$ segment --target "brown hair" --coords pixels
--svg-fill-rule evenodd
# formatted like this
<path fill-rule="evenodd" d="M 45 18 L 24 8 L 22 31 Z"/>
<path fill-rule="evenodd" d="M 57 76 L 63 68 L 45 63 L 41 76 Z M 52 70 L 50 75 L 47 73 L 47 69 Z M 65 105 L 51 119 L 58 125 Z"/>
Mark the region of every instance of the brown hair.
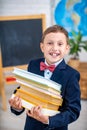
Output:
<path fill-rule="evenodd" d="M 50 33 L 55 33 L 59 32 L 63 33 L 66 37 L 67 43 L 67 45 L 69 40 L 68 33 L 62 26 L 57 25 L 53 25 L 53 26 L 48 27 L 44 32 L 42 36 L 42 40 L 41 41 L 43 44 L 45 36 Z"/>

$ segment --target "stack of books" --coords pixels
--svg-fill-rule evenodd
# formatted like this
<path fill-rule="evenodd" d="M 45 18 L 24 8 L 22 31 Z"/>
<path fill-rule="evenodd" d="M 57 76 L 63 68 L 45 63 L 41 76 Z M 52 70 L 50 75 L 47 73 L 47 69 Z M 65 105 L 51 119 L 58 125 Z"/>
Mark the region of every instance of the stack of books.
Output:
<path fill-rule="evenodd" d="M 61 91 L 61 85 L 49 79 L 47 79 L 43 77 L 36 74 L 34 74 L 25 70 L 23 70 L 18 68 L 14 68 L 13 74 L 15 75 L 16 81 L 17 82 L 19 83 L 21 87 L 18 87 L 15 92 L 12 96 L 12 97 L 15 96 L 20 96 L 20 97 L 22 100 L 22 106 L 28 109 L 30 109 L 34 106 L 41 105 L 42 107 L 42 112 L 46 115 L 50 115 L 50 116 L 55 114 L 59 112 L 58 110 L 59 108 L 62 104 L 63 98 L 62 100 Z"/>

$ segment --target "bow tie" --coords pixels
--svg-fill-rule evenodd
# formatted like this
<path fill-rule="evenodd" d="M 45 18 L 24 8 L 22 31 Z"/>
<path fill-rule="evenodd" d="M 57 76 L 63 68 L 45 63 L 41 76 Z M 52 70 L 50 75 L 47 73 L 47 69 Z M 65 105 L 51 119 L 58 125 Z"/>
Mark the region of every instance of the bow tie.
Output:
<path fill-rule="evenodd" d="M 51 70 L 49 71 L 53 72 L 55 68 L 55 65 L 52 65 L 48 66 L 43 62 L 41 62 L 40 65 L 40 70 L 42 71 L 46 69 Z"/>

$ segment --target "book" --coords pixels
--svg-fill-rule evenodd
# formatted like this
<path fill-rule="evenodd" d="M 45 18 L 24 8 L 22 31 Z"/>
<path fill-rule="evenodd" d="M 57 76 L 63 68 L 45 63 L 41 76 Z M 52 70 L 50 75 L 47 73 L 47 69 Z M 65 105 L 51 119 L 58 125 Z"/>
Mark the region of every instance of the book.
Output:
<path fill-rule="evenodd" d="M 61 85 L 49 79 L 47 79 L 42 76 L 32 73 L 22 69 L 16 68 L 14 68 L 13 75 L 14 73 L 17 78 L 17 76 L 24 79 L 25 80 L 29 79 L 28 80 L 32 85 L 33 83 L 39 86 L 39 84 L 41 88 L 41 86 L 47 88 L 51 88 L 55 90 L 60 91 L 61 89 Z"/>
<path fill-rule="evenodd" d="M 58 109 L 56 112 L 56 110 L 46 109 L 48 108 L 43 108 L 41 111 L 44 115 L 51 116 L 58 114 L 59 113 Z M 36 105 L 34 104 L 29 102 L 23 99 L 21 100 L 22 102 L 22 106 L 25 108 L 29 110 Z M 13 98 L 17 95 L 14 94 L 13 93 L 11 98 Z"/>
<path fill-rule="evenodd" d="M 50 93 L 47 91 L 43 91 L 42 89 L 40 90 L 36 88 L 31 87 L 31 86 L 30 84 L 28 88 L 26 85 L 20 84 L 21 86 L 19 90 L 17 91 L 21 91 L 26 92 L 27 96 L 29 93 L 39 98 L 41 98 L 45 100 L 48 100 L 49 102 L 53 102 L 58 105 L 61 105 L 62 104 L 62 100 L 60 95 L 55 95 L 51 93 Z"/>
<path fill-rule="evenodd" d="M 42 112 L 44 108 L 44 112 L 46 115 L 45 110 L 45 108 L 47 113 L 47 110 L 49 114 L 49 111 L 52 111 L 52 114 L 50 112 L 50 116 L 54 113 L 57 113 L 59 108 L 62 104 L 63 100 L 61 94 L 61 85 L 49 79 L 47 79 L 43 77 L 36 74 L 30 73 L 32 72 L 28 72 L 25 70 L 19 69 L 15 67 L 13 72 L 15 76 L 16 80 L 16 82 L 18 82 L 19 83 L 21 87 L 16 89 L 16 94 L 15 92 L 14 96 L 20 96 L 20 97 L 22 100 L 22 106 L 28 109 L 32 108 L 29 106 L 34 106 L 41 105 L 42 107 Z"/>
<path fill-rule="evenodd" d="M 20 98 L 35 105 L 38 106 L 36 105 L 41 105 L 43 109 L 44 108 L 47 108 L 53 110 L 58 110 L 58 103 L 56 103 L 50 100 L 51 101 L 46 100 L 43 98 L 38 98 L 40 97 L 33 95 L 35 94 L 32 94 L 29 92 L 19 89 L 18 88 L 15 94 L 16 96 L 20 96 Z M 60 104 L 59 105 L 60 107 Z"/>
<path fill-rule="evenodd" d="M 16 76 L 17 80 L 16 81 L 20 84 L 24 84 L 22 85 L 28 86 L 28 89 L 30 87 L 36 89 L 40 91 L 43 91 L 45 94 L 47 92 L 51 94 L 57 96 L 55 95 L 59 96 L 60 95 L 60 91 L 56 90 L 53 88 L 51 88 L 43 84 L 37 83 L 39 82 L 32 82 L 29 78 L 29 80 L 19 76 Z"/>

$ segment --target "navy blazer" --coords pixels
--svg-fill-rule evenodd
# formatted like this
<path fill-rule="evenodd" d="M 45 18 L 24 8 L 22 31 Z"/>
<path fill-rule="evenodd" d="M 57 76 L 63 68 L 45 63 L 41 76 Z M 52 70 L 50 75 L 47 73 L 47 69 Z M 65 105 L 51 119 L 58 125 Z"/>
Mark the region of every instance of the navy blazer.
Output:
<path fill-rule="evenodd" d="M 80 88 L 79 84 L 80 76 L 79 72 L 71 67 L 65 63 L 64 59 L 56 68 L 53 73 L 51 77 L 51 81 L 52 80 L 62 85 L 61 92 L 61 94 L 63 98 L 63 102 L 62 107 L 59 108 L 60 112 L 61 113 L 55 114 L 57 115 L 51 116 L 49 118 L 49 125 L 46 125 L 28 116 L 26 118 L 25 126 L 24 130 L 68 130 L 68 124 L 72 123 L 74 121 L 79 117 L 81 108 L 80 92 Z M 28 71 L 39 75 L 44 76 L 44 71 L 40 71 L 40 62 L 45 60 L 43 59 L 45 58 L 40 58 L 42 59 L 38 59 L 30 61 L 28 68 Z M 17 115 L 21 114 L 22 112 L 20 113 L 12 109 L 11 109 L 13 113 L 15 113 Z"/>

